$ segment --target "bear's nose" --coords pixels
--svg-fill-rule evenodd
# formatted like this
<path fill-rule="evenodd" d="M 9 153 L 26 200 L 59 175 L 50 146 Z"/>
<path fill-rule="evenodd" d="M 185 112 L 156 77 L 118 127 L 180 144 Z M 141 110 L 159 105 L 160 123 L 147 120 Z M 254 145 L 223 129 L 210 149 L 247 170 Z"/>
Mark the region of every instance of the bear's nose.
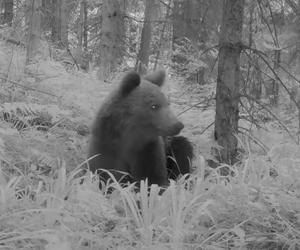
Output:
<path fill-rule="evenodd" d="M 174 125 L 173 130 L 174 135 L 181 133 L 180 132 L 184 127 L 183 123 L 179 121 Z"/>

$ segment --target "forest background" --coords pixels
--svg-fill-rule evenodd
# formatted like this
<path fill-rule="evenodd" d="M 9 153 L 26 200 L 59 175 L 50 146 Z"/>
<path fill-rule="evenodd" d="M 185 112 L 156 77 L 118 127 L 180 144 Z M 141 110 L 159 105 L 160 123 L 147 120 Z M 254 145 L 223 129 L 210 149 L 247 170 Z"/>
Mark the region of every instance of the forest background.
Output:
<path fill-rule="evenodd" d="M 300 156 L 299 139 L 300 117 L 299 69 L 300 63 L 300 1 L 294 0 L 113 0 L 0 0 L 0 222 L 0 249 L 228 249 L 300 249 Z M 167 85 L 164 90 L 178 116 L 185 124 L 184 134 L 194 143 L 196 158 L 192 163 L 193 172 L 188 180 L 182 178 L 175 182 L 160 196 L 158 186 L 151 186 L 149 194 L 146 182 L 142 184 L 139 192 L 132 192 L 132 186 L 123 189 L 115 182 L 116 192 L 108 196 L 105 190 L 99 191 L 96 177 L 87 171 L 86 152 L 91 123 L 103 99 L 116 85 L 121 77 L 130 70 L 136 70 L 142 75 L 157 68 L 165 68 L 168 74 Z"/>

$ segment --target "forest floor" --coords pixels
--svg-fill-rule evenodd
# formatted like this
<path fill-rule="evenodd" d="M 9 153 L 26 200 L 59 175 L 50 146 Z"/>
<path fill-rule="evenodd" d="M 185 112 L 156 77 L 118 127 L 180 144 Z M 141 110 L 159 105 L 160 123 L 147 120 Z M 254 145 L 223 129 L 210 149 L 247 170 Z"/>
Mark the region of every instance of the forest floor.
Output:
<path fill-rule="evenodd" d="M 170 76 L 163 90 L 171 102 L 172 108 L 185 125 L 183 132 L 195 145 L 197 158 L 193 164 L 196 170 L 189 181 L 181 180 L 176 184 L 174 182 L 162 196 L 158 195 L 158 188 L 153 186 L 149 195 L 142 184 L 140 193 L 134 193 L 128 188 L 122 189 L 115 184 L 118 190 L 108 198 L 98 190 L 97 184 L 89 173 L 79 173 L 85 167 L 86 153 L 90 128 L 95 115 L 103 100 L 116 85 L 122 73 L 118 75 L 110 82 L 98 81 L 93 73 L 83 73 L 75 70 L 67 71 L 59 62 L 46 61 L 24 69 L 24 51 L 20 49 L 8 49 L 4 42 L 0 42 L 0 161 L 0 249 L 60 249 L 64 250 L 75 249 L 300 249 L 300 149 L 283 128 L 287 127 L 296 138 L 297 122 L 296 111 L 288 105 L 286 97 L 282 99 L 279 107 L 270 110 L 283 121 L 281 125 L 272 117 L 267 119 L 260 129 L 253 128 L 247 122 L 241 121 L 243 127 L 252 131 L 252 138 L 257 138 L 256 144 L 249 140 L 249 136 L 241 136 L 238 141 L 245 152 L 239 165 L 231 167 L 236 175 L 228 178 L 222 178 L 215 170 L 205 179 L 204 172 L 207 167 L 205 160 L 211 158 L 210 150 L 212 146 L 216 146 L 213 136 L 214 102 L 215 83 L 205 85 L 187 84 L 181 79 Z M 270 177 L 271 170 L 277 173 Z"/>

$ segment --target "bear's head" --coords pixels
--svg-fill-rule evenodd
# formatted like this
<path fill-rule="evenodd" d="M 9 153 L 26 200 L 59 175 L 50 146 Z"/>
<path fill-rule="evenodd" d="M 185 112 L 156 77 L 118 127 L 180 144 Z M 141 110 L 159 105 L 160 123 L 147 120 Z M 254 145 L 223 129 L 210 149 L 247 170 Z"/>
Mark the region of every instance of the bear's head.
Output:
<path fill-rule="evenodd" d="M 118 98 L 122 103 L 122 109 L 126 108 L 127 115 L 130 116 L 130 122 L 133 123 L 135 128 L 142 128 L 145 133 L 149 133 L 161 136 L 170 136 L 178 134 L 182 130 L 184 126 L 177 118 L 171 110 L 168 100 L 162 92 L 160 88 L 164 83 L 165 77 L 165 71 L 161 70 L 158 70 L 141 78 L 139 74 L 135 72 L 131 72 L 126 75 L 121 82 L 119 89 Z"/>

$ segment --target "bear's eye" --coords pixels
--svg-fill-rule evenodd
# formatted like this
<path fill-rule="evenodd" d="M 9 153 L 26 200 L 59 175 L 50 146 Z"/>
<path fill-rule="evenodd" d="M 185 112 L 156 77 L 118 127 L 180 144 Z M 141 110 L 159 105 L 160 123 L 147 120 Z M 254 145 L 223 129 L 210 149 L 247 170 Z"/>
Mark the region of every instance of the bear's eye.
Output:
<path fill-rule="evenodd" d="M 151 107 L 152 110 L 157 110 L 159 107 L 159 105 L 157 104 L 152 104 Z"/>

